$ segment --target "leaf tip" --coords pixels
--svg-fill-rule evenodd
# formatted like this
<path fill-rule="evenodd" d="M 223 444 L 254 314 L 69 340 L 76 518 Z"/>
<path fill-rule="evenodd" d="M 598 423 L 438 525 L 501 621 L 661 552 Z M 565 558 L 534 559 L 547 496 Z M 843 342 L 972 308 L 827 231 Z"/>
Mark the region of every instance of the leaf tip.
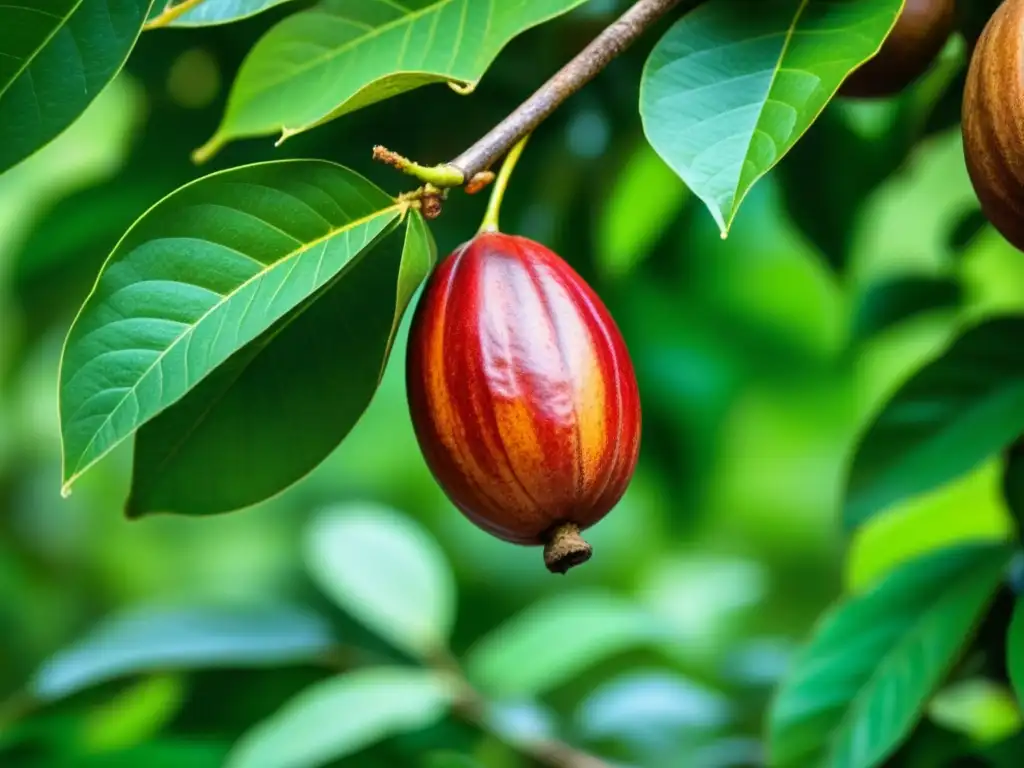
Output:
<path fill-rule="evenodd" d="M 280 146 L 288 139 L 302 132 L 302 129 L 291 129 L 286 127 L 282 127 L 280 136 L 274 143 L 275 148 Z"/>
<path fill-rule="evenodd" d="M 449 80 L 447 83 L 448 87 L 457 94 L 463 96 L 467 96 L 471 94 L 476 90 L 477 82 L 462 82 L 453 80 Z"/>
<path fill-rule="evenodd" d="M 225 143 L 223 138 L 220 133 L 217 133 L 204 144 L 192 152 L 191 159 L 197 165 L 201 165 L 207 162 L 215 156 L 223 147 Z"/>
<path fill-rule="evenodd" d="M 71 481 L 66 481 L 68 482 L 63 483 L 60 490 L 60 495 L 62 499 L 66 499 L 70 497 L 72 492 L 71 485 Z"/>

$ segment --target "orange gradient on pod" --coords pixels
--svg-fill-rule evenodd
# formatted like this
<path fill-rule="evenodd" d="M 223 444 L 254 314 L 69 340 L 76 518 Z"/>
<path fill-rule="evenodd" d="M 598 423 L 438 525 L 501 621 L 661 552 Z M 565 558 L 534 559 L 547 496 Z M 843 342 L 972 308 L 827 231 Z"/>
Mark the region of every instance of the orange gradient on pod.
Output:
<path fill-rule="evenodd" d="M 619 330 L 599 297 L 564 260 L 540 244 L 522 237 L 484 231 L 452 253 L 431 275 L 413 318 L 407 358 L 407 389 L 414 430 L 428 465 L 452 502 L 475 524 L 501 539 L 524 545 L 545 545 L 545 561 L 550 569 L 560 573 L 590 557 L 590 549 L 577 534 L 605 516 L 622 497 L 635 470 L 640 442 L 641 410 L 633 366 Z"/>

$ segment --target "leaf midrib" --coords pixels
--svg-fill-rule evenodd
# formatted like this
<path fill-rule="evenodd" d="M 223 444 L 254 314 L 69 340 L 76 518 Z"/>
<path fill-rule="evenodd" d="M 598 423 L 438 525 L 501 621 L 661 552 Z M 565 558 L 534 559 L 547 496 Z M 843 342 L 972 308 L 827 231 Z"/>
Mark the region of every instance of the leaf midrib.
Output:
<path fill-rule="evenodd" d="M 79 454 L 75 468 L 65 481 L 63 486 L 66 490 L 90 467 L 125 438 L 120 438 L 106 448 L 96 456 L 82 464 L 99 435 L 127 400 L 130 394 L 136 391 L 139 385 L 166 357 L 180 342 L 193 334 L 203 321 L 215 311 L 224 306 L 247 286 L 289 261 L 347 231 L 352 230 L 379 217 L 401 209 L 402 205 L 397 203 L 371 214 L 349 222 L 342 226 L 334 229 L 294 250 L 248 278 L 217 301 L 170 343 L 138 377 L 134 383 L 110 410 L 100 425 L 96 427 L 89 441 Z"/>
<path fill-rule="evenodd" d="M 759 108 L 756 122 L 747 143 L 747 147 L 740 165 L 740 171 L 737 180 L 737 193 L 731 203 L 728 217 L 726 221 L 726 231 L 730 228 L 735 217 L 736 210 L 747 193 L 739 188 L 743 179 L 744 170 L 749 160 L 753 144 L 753 137 L 759 129 L 764 113 L 765 108 L 771 96 L 784 61 L 802 16 L 808 5 L 810 0 L 800 0 L 800 4 L 793 16 L 792 21 L 788 28 L 767 89 Z"/>
<path fill-rule="evenodd" d="M 85 0 L 76 0 L 64 17 L 54 16 L 58 21 L 53 30 L 49 33 L 38 47 L 27 57 L 22 65 L 14 74 L 10 79 L 0 90 L 0 101 L 13 84 L 13 83 L 19 80 L 35 59 L 50 42 L 61 29 L 67 24 L 70 19 L 82 4 Z"/>
<path fill-rule="evenodd" d="M 880 681 L 888 677 L 888 670 L 896 657 L 905 657 L 905 653 L 896 654 L 891 649 L 874 668 L 866 683 L 858 692 L 833 730 L 828 742 L 827 753 L 830 760 L 829 765 L 835 764 L 840 737 L 859 720 L 866 702 L 872 698 L 867 694 L 873 694 Z M 960 599 L 966 590 L 964 582 L 952 582 L 952 587 L 942 591 L 939 596 L 926 610 L 921 612 L 911 628 L 893 648 L 905 648 L 908 644 L 908 638 L 916 639 L 930 623 L 923 618 L 932 616 L 938 607 L 948 603 L 955 597 Z M 987 565 L 978 560 L 975 564 L 974 580 L 966 584 L 976 588 L 976 583 L 980 578 L 980 571 L 977 567 L 979 563 Z M 947 667 L 950 660 L 946 660 Z"/>
<path fill-rule="evenodd" d="M 409 12 L 404 16 L 374 28 L 365 34 L 336 49 L 332 49 L 327 53 L 309 61 L 303 66 L 290 70 L 285 77 L 275 80 L 265 82 L 262 88 L 251 90 L 250 94 L 254 96 L 266 92 L 303 74 L 309 70 L 335 58 L 394 28 L 397 28 L 406 23 L 410 24 L 416 19 L 434 12 L 439 12 L 441 8 L 453 2 L 468 2 L 468 0 L 439 0 L 435 3 L 417 11 Z"/>
<path fill-rule="evenodd" d="M 159 474 L 163 469 L 179 452 L 192 436 L 206 421 L 213 409 L 224 400 L 254 363 L 278 337 L 303 315 L 316 300 L 311 296 L 309 301 L 291 312 L 284 323 L 265 339 L 261 347 L 244 365 L 240 366 L 230 383 L 221 390 L 216 396 L 211 398 L 208 404 L 179 439 L 166 453 L 154 470 L 154 474 Z M 351 259 L 341 270 L 317 291 L 321 298 L 358 265 Z M 397 326 L 397 320 L 393 322 L 389 343 L 393 340 Z M 378 384 L 383 375 L 383 364 L 378 379 Z M 396 310 L 394 314 L 397 316 L 398 295 L 396 292 Z M 358 256 L 372 248 L 364 249 Z M 403 249 L 402 260 L 404 265 L 404 250 Z M 385 354 L 385 363 L 389 355 Z M 402 266 L 398 269 L 400 276 Z M 386 349 L 390 351 L 389 345 Z"/>

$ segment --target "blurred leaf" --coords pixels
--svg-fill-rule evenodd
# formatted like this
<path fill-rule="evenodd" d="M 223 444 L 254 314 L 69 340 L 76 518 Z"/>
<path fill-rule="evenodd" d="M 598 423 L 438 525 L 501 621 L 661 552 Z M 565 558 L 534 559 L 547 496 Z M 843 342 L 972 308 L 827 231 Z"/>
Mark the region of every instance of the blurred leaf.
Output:
<path fill-rule="evenodd" d="M 447 680 L 430 671 L 407 668 L 366 668 L 315 684 L 298 695 L 267 720 L 259 724 L 243 736 L 229 757 L 226 768 L 304 768 L 322 765 L 358 751 L 394 734 L 421 729 L 441 719 L 454 698 L 454 689 Z"/>
<path fill-rule="evenodd" d="M 876 516 L 857 529 L 849 547 L 845 565 L 847 588 L 852 591 L 861 591 L 890 570 L 929 551 L 971 541 L 1005 542 L 1013 537 L 1013 528 L 999 493 L 999 461 L 991 460 L 978 469 L 931 492 L 905 500 L 892 507 L 883 515 Z"/>
<path fill-rule="evenodd" d="M 614 738 L 639 741 L 668 750 L 677 739 L 682 730 L 705 734 L 721 728 L 732 718 L 732 707 L 724 695 L 676 675 L 661 671 L 637 671 L 623 675 L 597 688 L 579 707 L 576 718 L 582 733 L 589 739 Z"/>
<path fill-rule="evenodd" d="M 333 281 L 231 357 L 187 395 L 141 428 L 136 439 L 129 516 L 165 511 L 193 514 L 209 514 L 241 508 L 275 495 L 310 472 L 334 450 L 360 418 L 377 390 L 401 319 L 412 296 L 434 264 L 435 246 L 422 216 L 414 210 L 407 216 L 404 237 L 391 237 L 375 247 L 366 248 Z"/>
<path fill-rule="evenodd" d="M 291 0 L 205 0 L 161 26 L 174 27 L 198 27 L 215 25 L 238 21 L 255 15 Z M 151 18 L 158 17 L 165 11 L 163 0 L 160 0 L 150 15 Z M 173 6 L 183 5 L 184 0 L 178 0 Z"/>
<path fill-rule="evenodd" d="M 970 327 L 942 354 L 903 385 L 878 414 L 857 447 L 847 485 L 844 521 L 848 528 L 856 527 L 895 502 L 937 487 L 964 474 L 1015 439 L 1024 429 L 1024 352 L 1019 342 L 1024 332 L 1024 317 L 1004 316 Z"/>
<path fill-rule="evenodd" d="M 326 623 L 314 614 L 285 606 L 254 609 L 183 608 L 179 609 L 139 609 L 127 612 L 106 622 L 71 647 L 58 653 L 43 665 L 31 682 L 32 694 L 39 698 L 49 700 L 68 696 L 90 686 L 140 672 L 217 667 L 238 667 L 278 665 L 312 658 L 332 647 L 334 640 Z"/>
<path fill-rule="evenodd" d="M 121 69 L 136 41 L 153 0 L 34 0 L 30 6 L 15 4 L 0 5 L 0 49 L 4 54 L 0 68 L 0 174 L 51 141 L 73 123 Z"/>
<path fill-rule="evenodd" d="M 1008 631 L 1007 642 L 1007 666 L 1009 674 L 1019 705 L 1024 708 L 1024 600 L 1018 597 Z"/>
<path fill-rule="evenodd" d="M 369 0 L 356 4 L 343 0 L 325 0 L 315 8 L 286 18 L 257 42 L 242 65 L 232 89 L 222 123 L 208 143 L 196 152 L 197 158 L 208 158 L 230 139 L 281 133 L 281 141 L 342 115 L 427 84 L 447 81 L 472 89 L 502 49 L 520 33 L 572 9 L 585 0 L 535 0 L 529 3 L 482 3 L 475 0 L 407 0 L 401 4 L 383 0 Z"/>
<path fill-rule="evenodd" d="M 83 727 L 82 742 L 86 752 L 109 752 L 130 748 L 153 737 L 177 714 L 184 700 L 185 688 L 180 677 L 161 675 L 144 679 L 88 714 Z"/>
<path fill-rule="evenodd" d="M 654 644 L 669 637 L 669 632 L 654 615 L 631 603 L 611 595 L 598 592 L 560 593 L 534 604 L 478 641 L 469 651 L 466 661 L 468 676 L 488 694 L 500 696 L 537 696 L 560 686 L 604 660 L 629 650 Z"/>
<path fill-rule="evenodd" d="M 1002 473 L 1001 492 L 1007 508 L 1017 528 L 1018 536 L 1024 535 L 1024 439 L 1014 443 L 1006 452 Z"/>
<path fill-rule="evenodd" d="M 928 705 L 928 715 L 933 721 L 949 730 L 967 735 L 975 744 L 994 744 L 1011 736 L 1019 730 L 1024 722 L 1013 695 L 1004 686 L 982 678 L 975 678 L 957 682 L 938 692 Z"/>
<path fill-rule="evenodd" d="M 861 297 L 854 311 L 850 335 L 854 343 L 862 342 L 905 320 L 926 312 L 956 309 L 962 298 L 962 288 L 957 280 L 944 277 L 902 276 L 872 284 Z"/>
<path fill-rule="evenodd" d="M 179 740 L 164 739 L 148 742 L 129 749 L 93 755 L 83 754 L 74 756 L 74 768 L 222 768 L 228 748 L 218 743 L 183 738 Z"/>
<path fill-rule="evenodd" d="M 877 52 L 901 10 L 903 0 L 876 0 L 870 3 L 838 3 L 827 0 L 710 0 L 681 18 L 654 47 L 643 72 L 640 106 L 645 132 L 655 149 L 708 207 L 724 236 L 731 226 L 739 206 L 752 186 L 784 156 L 821 112 L 848 74 Z"/>
<path fill-rule="evenodd" d="M 419 764 L 423 768 L 486 768 L 474 758 L 472 756 L 452 751 L 438 751 L 425 754 Z"/>
<path fill-rule="evenodd" d="M 399 218 L 401 206 L 356 173 L 328 162 L 311 160 L 262 163 L 216 173 L 189 184 L 160 201 L 135 223 L 113 251 L 68 335 L 61 366 L 60 399 L 65 493 L 81 474 L 135 430 L 182 397 L 222 363 L 327 284 Z"/>
<path fill-rule="evenodd" d="M 598 266 L 607 278 L 624 278 L 653 250 L 660 237 L 682 210 L 689 193 L 678 177 L 653 150 L 647 142 L 641 142 L 619 174 L 598 219 L 598 230 L 595 240 Z"/>
<path fill-rule="evenodd" d="M 318 516 L 309 528 L 306 540 L 306 562 L 312 577 L 335 602 L 395 646 L 420 657 L 429 656 L 445 648 L 455 617 L 456 585 L 443 551 L 429 533 L 410 519 L 388 508 L 371 503 L 353 503 L 330 508 Z"/>
<path fill-rule="evenodd" d="M 1000 582 L 1011 553 L 1009 546 L 978 544 L 946 549 L 909 562 L 877 582 L 873 588 L 836 606 L 822 621 L 781 688 L 771 710 L 769 736 L 772 765 L 781 768 L 824 764 L 834 768 L 871 768 L 880 764 L 902 742 L 919 718 L 929 698 L 963 648 Z"/>

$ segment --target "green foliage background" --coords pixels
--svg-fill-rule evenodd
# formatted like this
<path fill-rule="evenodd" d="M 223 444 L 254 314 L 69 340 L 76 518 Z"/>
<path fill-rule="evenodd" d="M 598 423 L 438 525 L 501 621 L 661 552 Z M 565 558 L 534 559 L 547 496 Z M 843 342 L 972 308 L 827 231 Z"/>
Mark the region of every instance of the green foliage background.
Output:
<path fill-rule="evenodd" d="M 897 433 L 868 435 L 869 457 L 856 447 L 886 401 L 911 377 L 961 372 L 978 360 L 932 362 L 969 324 L 1024 311 L 1024 259 L 982 221 L 963 163 L 958 111 L 966 44 L 958 36 L 926 79 L 900 98 L 870 105 L 836 99 L 778 167 L 715 214 L 732 222 L 727 240 L 703 204 L 647 143 L 638 109 L 641 70 L 655 43 L 680 14 L 665 20 L 536 131 L 513 179 L 502 213 L 503 229 L 547 243 L 591 282 L 620 324 L 638 372 L 645 411 L 640 468 L 622 504 L 592 532 L 595 559 L 562 580 L 544 571 L 538 551 L 500 543 L 474 528 L 447 503 L 419 455 L 406 411 L 403 376 L 406 316 L 375 400 L 344 443 L 299 484 L 247 511 L 202 518 L 155 516 L 129 523 L 121 512 L 131 484 L 131 444 L 121 444 L 61 498 L 60 432 L 55 401 L 62 342 L 107 255 L 138 215 L 175 189 L 209 172 L 273 158 L 321 158 L 343 164 L 392 193 L 407 180 L 370 160 L 375 143 L 431 164 L 457 156 L 571 57 L 628 3 L 592 0 L 512 40 L 468 98 L 437 83 L 358 110 L 276 146 L 268 137 L 230 143 L 200 170 L 189 159 L 221 123 L 231 81 L 258 37 L 293 10 L 291 2 L 231 25 L 145 32 L 125 69 L 65 134 L 0 177 L 0 764 L 16 766 L 157 766 L 278 765 L 336 764 L 277 754 L 329 733 L 343 766 L 514 766 L 528 764 L 523 745 L 551 735 L 618 765 L 711 768 L 764 765 L 768 754 L 807 756 L 798 722 L 772 723 L 771 701 L 798 659 L 845 652 L 869 620 L 817 621 L 840 597 L 897 636 L 918 625 L 954 641 L 982 626 L 968 654 L 940 645 L 907 652 L 935 664 L 893 693 L 900 717 L 868 713 L 881 731 L 865 754 L 836 745 L 786 765 L 939 766 L 968 755 L 996 766 L 1017 764 L 1021 716 L 1009 682 L 1022 678 L 1020 609 L 1012 630 L 1009 675 L 1003 656 L 1013 597 L 1000 583 L 1016 529 L 998 453 L 1014 433 L 1022 365 L 995 356 L 982 372 L 991 411 L 945 403 L 959 439 L 940 450 Z M 457 656 L 494 710 L 476 725 L 446 714 L 450 692 L 419 666 L 443 666 Z M 475 232 L 487 197 L 454 194 L 431 229 L 442 257 Z M 96 642 L 96 628 L 137 610 L 142 623 Z M 288 714 L 304 708 L 321 711 L 314 730 L 288 731 Z M 839 665 L 871 679 L 874 654 Z M 966 568 L 954 598 L 942 591 L 944 575 Z M 801 680 L 813 698 L 835 690 L 829 680 Z M 365 676 L 338 692 L 338 667 Z M 1020 341 L 1012 326 L 992 331 L 1004 346 Z M 896 466 L 888 453 L 922 462 L 917 472 Z M 54 655 L 91 637 L 74 656 Z M 978 607 L 995 590 L 991 611 Z"/>

